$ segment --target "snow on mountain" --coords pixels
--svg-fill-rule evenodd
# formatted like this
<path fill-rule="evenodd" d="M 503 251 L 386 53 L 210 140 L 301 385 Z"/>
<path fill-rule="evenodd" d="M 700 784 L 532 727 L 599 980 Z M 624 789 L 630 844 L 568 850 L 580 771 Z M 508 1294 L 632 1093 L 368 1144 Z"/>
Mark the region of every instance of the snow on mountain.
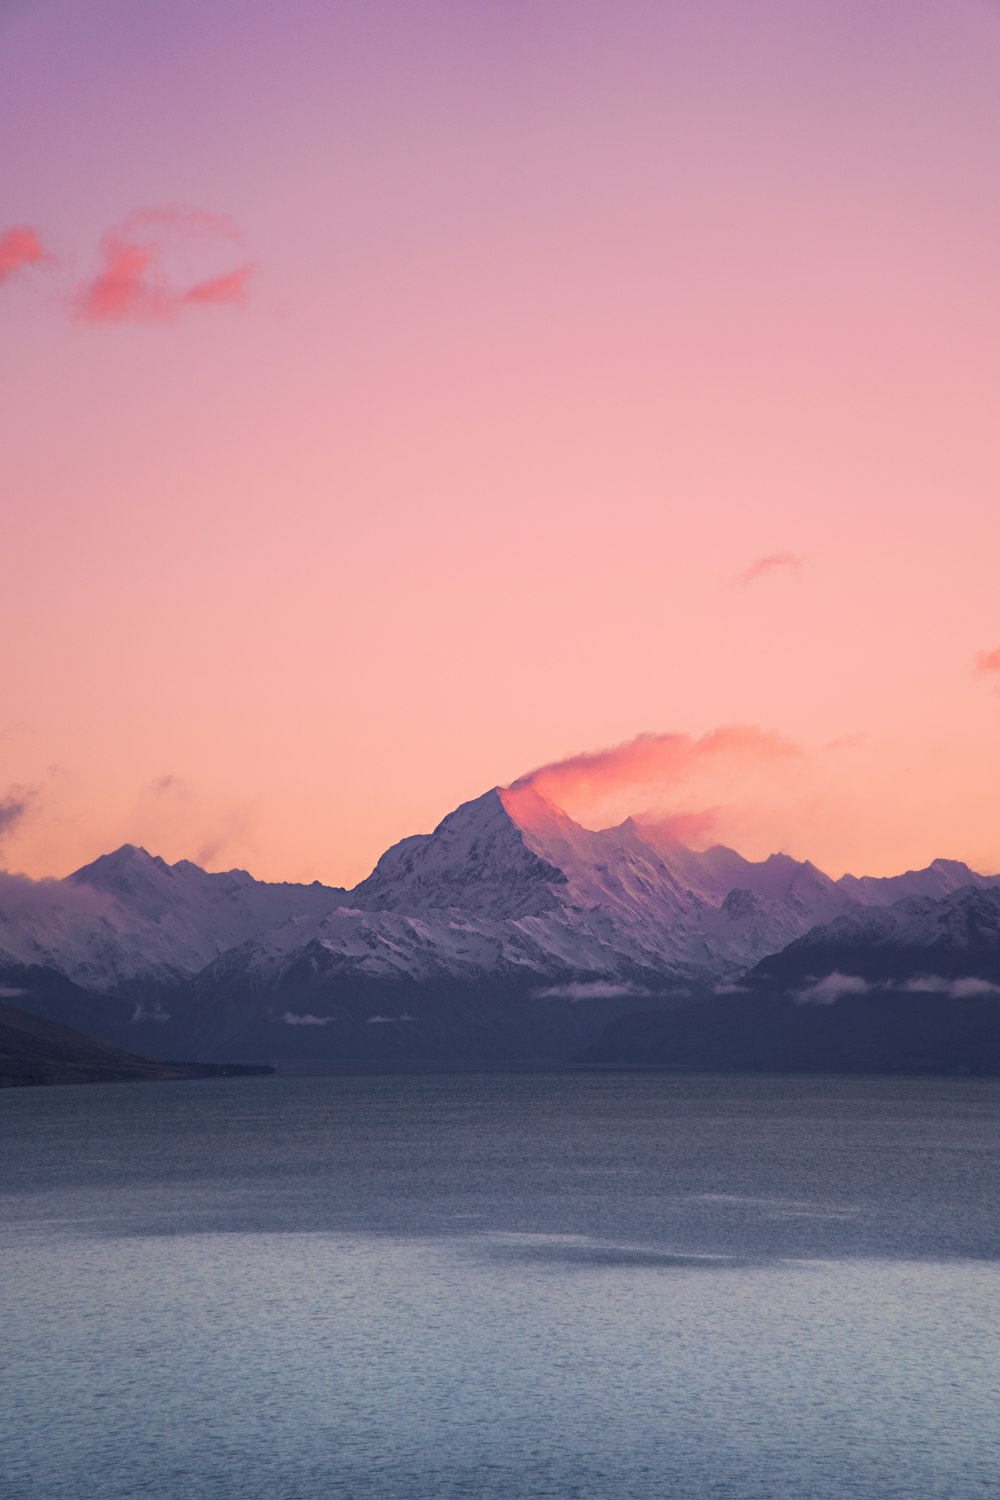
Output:
<path fill-rule="evenodd" d="M 59 881 L 36 882 L 0 875 L 0 964 L 43 966 L 95 992 L 137 998 L 136 1017 L 160 1023 L 144 996 L 170 989 L 169 1011 L 178 1027 L 204 1018 L 224 993 L 233 1035 L 241 1007 L 254 1006 L 261 1017 L 275 1010 L 268 996 L 285 996 L 289 1013 L 326 1027 L 350 993 L 358 1027 L 373 993 L 450 994 L 449 1025 L 505 995 L 618 1000 L 650 995 L 665 1003 L 678 994 L 739 976 L 815 929 L 833 944 L 873 940 L 909 911 L 920 928 L 944 888 L 954 895 L 957 926 L 969 918 L 968 897 L 1000 900 L 1000 881 L 946 860 L 892 880 L 830 879 L 810 863 L 779 854 L 755 863 L 720 845 L 698 853 L 678 842 L 667 828 L 631 820 L 597 832 L 580 826 L 531 786 L 492 790 L 452 811 L 432 833 L 405 839 L 388 850 L 355 890 L 258 882 L 242 869 L 212 875 L 186 860 L 173 865 L 129 844 Z M 885 904 L 900 892 L 908 896 L 901 906 Z M 186 1032 L 169 1034 L 179 1047 Z"/>
<path fill-rule="evenodd" d="M 1000 884 L 989 887 L 966 885 L 938 899 L 928 896 L 907 896 L 890 906 L 845 913 L 834 921 L 814 928 L 794 945 L 797 953 L 803 954 L 829 947 L 845 947 L 855 951 L 883 949 L 889 947 L 919 951 L 935 949 L 960 954 L 984 950 L 1000 954 Z"/>
<path fill-rule="evenodd" d="M 829 924 L 819 925 L 781 951 L 767 957 L 748 976 L 749 985 L 808 994 L 831 976 L 895 989 L 914 980 L 918 988 L 932 986 L 934 981 L 959 979 L 985 985 L 982 993 L 1000 993 L 1000 886 L 966 885 L 941 898 L 907 896 L 888 907 L 880 906 L 846 912 Z"/>
<path fill-rule="evenodd" d="M 985 888 L 1000 887 L 1000 875 L 987 876 L 975 873 L 963 862 L 936 858 L 927 868 L 889 877 L 858 877 L 848 874 L 842 876 L 838 884 L 844 892 L 854 899 L 869 905 L 887 906 L 905 897 L 922 897 L 939 899 L 967 886 Z"/>
<path fill-rule="evenodd" d="M 350 894 L 350 906 L 305 926 L 297 919 L 224 959 L 222 967 L 241 962 L 257 976 L 279 974 L 308 943 L 317 942 L 343 959 L 342 971 L 433 977 L 535 973 L 540 979 L 639 979 L 649 984 L 701 983 L 741 971 L 816 922 L 844 908 L 849 900 L 819 871 L 779 855 L 757 866 L 726 849 L 698 854 L 629 820 L 616 828 L 594 831 L 583 828 L 532 787 L 493 790 L 451 812 L 431 834 L 408 838 L 384 854 L 373 873 Z M 737 876 L 746 886 L 734 891 Z"/>
<path fill-rule="evenodd" d="M 170 983 L 196 973 L 225 949 L 284 921 L 294 912 L 327 912 L 345 893 L 330 887 L 259 883 L 242 869 L 211 875 L 187 860 L 172 865 L 132 845 L 125 845 L 59 881 L 32 882 L 9 875 L 0 877 L 0 957 L 23 964 L 38 964 L 56 969 L 80 984 L 111 991 L 134 982 Z"/>
<path fill-rule="evenodd" d="M 503 920 L 552 908 L 559 902 L 554 888 L 565 883 L 565 873 L 531 846 L 507 810 L 503 793 L 495 789 L 449 813 L 432 834 L 412 836 L 391 847 L 380 859 L 373 873 L 350 893 L 353 905 L 370 909 L 414 912 L 453 907 Z"/>

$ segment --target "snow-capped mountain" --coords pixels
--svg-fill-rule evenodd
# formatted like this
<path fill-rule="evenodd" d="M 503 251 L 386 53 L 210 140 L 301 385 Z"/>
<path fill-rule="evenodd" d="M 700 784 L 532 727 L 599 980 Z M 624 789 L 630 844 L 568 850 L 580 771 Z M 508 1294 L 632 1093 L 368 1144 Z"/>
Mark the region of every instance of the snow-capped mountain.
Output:
<path fill-rule="evenodd" d="M 492 790 L 451 812 L 432 833 L 405 839 L 385 852 L 372 873 L 350 893 L 332 887 L 266 884 L 239 870 L 214 875 L 185 860 L 172 865 L 129 844 L 61 880 L 36 883 L 0 875 L 0 966 L 62 975 L 95 994 L 114 997 L 105 1034 L 122 1041 L 122 1006 L 142 1035 L 126 1039 L 157 1053 L 267 1057 L 329 1049 L 349 1055 L 424 1047 L 424 1055 L 489 1046 L 502 1056 L 543 1043 L 548 1055 L 639 1003 L 667 1006 L 735 979 L 815 928 L 858 933 L 897 909 L 884 904 L 898 884 L 848 877 L 836 883 L 811 864 L 778 854 L 756 864 L 719 845 L 699 853 L 678 842 L 667 829 L 633 820 L 598 832 L 581 827 L 530 785 Z M 1000 878 L 975 876 L 963 866 L 939 860 L 927 870 L 898 877 L 905 891 L 1000 893 Z"/>
<path fill-rule="evenodd" d="M 453 910 L 516 923 L 527 917 L 542 919 L 531 930 L 541 942 L 544 927 L 552 930 L 559 953 L 571 957 L 562 934 L 567 925 L 606 950 L 606 959 L 614 965 L 613 953 L 687 979 L 711 978 L 741 966 L 849 906 L 850 898 L 812 866 L 778 855 L 755 865 L 729 849 L 713 848 L 701 855 L 631 820 L 609 830 L 585 830 L 531 786 L 491 791 L 451 813 L 432 834 L 407 839 L 384 854 L 373 874 L 350 894 L 358 907 L 411 913 Z M 725 903 L 735 889 L 747 893 L 748 900 Z"/>
<path fill-rule="evenodd" d="M 832 922 L 815 927 L 779 953 L 767 957 L 748 978 L 751 982 L 803 993 L 832 973 L 857 978 L 871 984 L 902 984 L 935 979 L 981 981 L 1000 995 L 1000 884 L 985 885 L 969 884 L 943 897 L 907 896 L 891 905 L 846 912 Z"/>
<path fill-rule="evenodd" d="M 242 869 L 211 875 L 187 860 L 172 865 L 128 843 L 61 880 L 32 881 L 0 874 L 0 961 L 50 967 L 83 985 L 110 992 L 139 983 L 171 984 L 195 974 L 220 953 L 253 935 L 259 935 L 296 913 L 329 911 L 345 894 L 336 888 L 258 882 Z"/>
<path fill-rule="evenodd" d="M 906 897 L 942 898 L 958 890 L 971 886 L 986 888 L 1000 887 L 1000 875 L 986 876 L 973 871 L 963 862 L 938 858 L 934 860 L 927 868 L 889 877 L 856 877 L 852 875 L 843 875 L 838 884 L 849 896 L 868 905 L 890 905 Z"/>
<path fill-rule="evenodd" d="M 685 1068 L 815 1072 L 948 1073 L 995 1076 L 1000 1073 L 1000 885 L 971 883 L 938 897 L 907 895 L 890 906 L 855 908 L 813 929 L 780 952 L 766 958 L 735 985 L 723 985 L 715 996 L 669 1013 L 647 1007 L 614 1019 L 596 1041 L 583 1049 L 582 1060 L 605 1065 L 642 1064 Z M 935 869 L 915 875 L 934 881 Z"/>

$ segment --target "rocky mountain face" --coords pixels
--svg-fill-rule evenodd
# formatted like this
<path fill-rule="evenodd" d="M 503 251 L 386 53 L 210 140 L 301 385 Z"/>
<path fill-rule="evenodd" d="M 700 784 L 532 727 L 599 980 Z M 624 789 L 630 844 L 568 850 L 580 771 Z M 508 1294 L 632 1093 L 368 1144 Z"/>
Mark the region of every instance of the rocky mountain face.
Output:
<path fill-rule="evenodd" d="M 906 895 L 892 904 L 852 909 L 812 929 L 706 1001 L 667 1015 L 648 1009 L 617 1018 L 581 1055 L 592 1064 L 777 1071 L 1000 1074 L 1000 884 L 980 878 L 942 895 Z M 956 867 L 941 861 L 929 870 L 900 878 L 905 885 L 935 889 L 934 880 L 953 881 Z"/>
<path fill-rule="evenodd" d="M 805 992 L 832 974 L 853 978 L 872 987 L 904 987 L 914 992 L 931 989 L 936 978 L 941 980 L 941 993 L 960 985 L 968 993 L 989 993 L 991 985 L 1000 996 L 1000 888 L 998 884 L 970 883 L 943 897 L 907 896 L 891 905 L 845 912 L 830 923 L 818 925 L 781 951 L 763 960 L 747 977 L 748 984 L 791 993 Z"/>
<path fill-rule="evenodd" d="M 211 875 L 187 860 L 172 865 L 138 847 L 128 844 L 80 869 L 63 880 L 32 881 L 0 873 L 0 962 L 52 967 L 80 984 L 112 992 L 139 985 L 170 985 L 192 976 L 223 951 L 288 919 L 293 914 L 326 912 L 345 895 L 341 890 L 319 885 L 271 884 L 257 881 L 242 869 Z"/>
<path fill-rule="evenodd" d="M 0 875 L 0 984 L 42 974 L 26 1006 L 156 1056 L 261 1058 L 298 1056 L 563 1057 L 595 1038 L 607 1022 L 643 1008 L 670 1009 L 740 978 L 764 959 L 814 931 L 860 933 L 898 910 L 886 901 L 897 889 L 917 904 L 971 890 L 985 899 L 1000 892 L 1000 883 L 944 861 L 892 881 L 831 880 L 811 864 L 779 854 L 757 864 L 724 847 L 694 852 L 654 825 L 632 821 L 598 832 L 581 827 L 530 786 L 491 791 L 453 811 L 431 834 L 407 838 L 384 853 L 372 874 L 349 893 L 332 887 L 266 884 L 239 870 L 213 875 L 184 860 L 172 866 L 132 845 L 106 855 L 62 881 L 30 882 Z M 76 988 L 56 995 L 58 978 Z"/>

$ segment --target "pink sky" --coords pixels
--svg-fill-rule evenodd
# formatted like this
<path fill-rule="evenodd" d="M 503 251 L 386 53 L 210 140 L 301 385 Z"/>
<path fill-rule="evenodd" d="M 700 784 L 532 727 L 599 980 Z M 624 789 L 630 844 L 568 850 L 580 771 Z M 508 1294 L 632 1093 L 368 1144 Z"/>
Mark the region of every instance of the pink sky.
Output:
<path fill-rule="evenodd" d="M 1000 5 L 916 0 L 625 0 L 253 2 L 54 0 L 0 7 L 0 139 L 7 143 L 0 203 L 0 491 L 4 509 L 3 684 L 0 719 L 0 864 L 59 875 L 125 839 L 218 868 L 242 864 L 264 877 L 354 883 L 394 839 L 429 828 L 458 802 L 543 765 L 649 736 L 676 736 L 662 762 L 627 753 L 587 796 L 563 777 L 568 811 L 597 823 L 633 811 L 680 816 L 756 856 L 780 847 L 830 869 L 885 873 L 945 855 L 1000 869 L 997 769 L 1000 756 L 1000 278 Z M 793 748 L 776 756 L 732 749 L 774 740 Z"/>

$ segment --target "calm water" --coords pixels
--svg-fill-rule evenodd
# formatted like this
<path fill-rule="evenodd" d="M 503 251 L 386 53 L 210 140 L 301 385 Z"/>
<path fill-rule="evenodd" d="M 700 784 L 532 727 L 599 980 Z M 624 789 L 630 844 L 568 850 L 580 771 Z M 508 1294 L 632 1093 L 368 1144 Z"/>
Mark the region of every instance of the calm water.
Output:
<path fill-rule="evenodd" d="M 295 1497 L 676 1500 L 974 1500 L 1000 1491 L 1000 1082 L 538 1075 L 287 1079 L 14 1091 L 0 1095 L 0 1490 L 5 1500 L 174 1500 L 291 1500 Z"/>

